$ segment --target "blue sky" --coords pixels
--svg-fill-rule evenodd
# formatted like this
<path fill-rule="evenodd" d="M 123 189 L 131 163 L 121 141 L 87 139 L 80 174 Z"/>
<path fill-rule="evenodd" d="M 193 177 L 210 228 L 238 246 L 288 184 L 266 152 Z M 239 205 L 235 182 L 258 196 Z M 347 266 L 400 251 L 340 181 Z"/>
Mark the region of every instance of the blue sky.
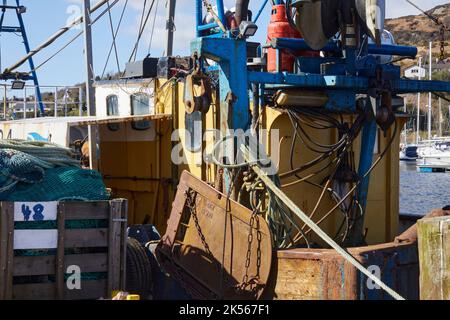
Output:
<path fill-rule="evenodd" d="M 20 2 L 28 8 L 27 12 L 24 16 L 31 47 L 35 47 L 61 27 L 65 25 L 67 21 L 81 10 L 81 0 L 23 0 Z M 84 70 L 83 41 L 81 37 L 50 62 L 39 70 L 39 80 L 42 85 L 70 85 L 83 81 L 85 74 Z M 120 63 L 122 68 L 130 55 L 137 36 L 140 16 L 144 0 L 129 0 L 122 27 L 117 39 Z M 176 20 L 175 53 L 182 55 L 189 53 L 189 41 L 194 35 L 194 0 L 178 0 Z M 112 40 L 108 16 L 106 15 L 93 26 L 94 67 L 96 75 L 102 73 L 106 59 Z M 2 34 L 0 38 L 1 44 L 1 68 L 4 69 L 24 54 L 24 50 L 20 37 L 13 34 Z M 151 53 L 154 57 L 163 54 L 164 36 L 165 0 L 159 0 Z M 395 17 L 418 13 L 416 9 L 407 4 L 404 0 L 387 0 L 388 17 Z M 63 37 L 35 57 L 35 64 L 38 65 L 71 39 L 80 30 L 71 30 Z M 141 43 L 138 58 L 147 56 L 150 41 L 153 19 L 153 15 Z M 255 39 L 264 42 L 267 23 L 262 23 L 269 20 L 270 9 L 267 7 L 260 19 L 260 28 Z M 417 4 L 424 9 L 429 9 L 436 5 L 447 3 L 449 0 L 414 0 Z M 125 0 L 120 0 L 112 14 L 113 24 L 117 25 Z M 6 14 L 4 25 L 16 25 L 15 15 L 11 11 Z M 251 0 L 251 7 L 256 13 L 263 0 Z M 114 72 L 117 70 L 114 55 L 106 70 Z M 230 9 L 235 1 L 225 0 L 226 4 Z M 91 0 L 92 5 L 99 0 Z M 29 70 L 27 66 L 21 70 Z M 8 0 L 11 4 L 16 1 Z"/>

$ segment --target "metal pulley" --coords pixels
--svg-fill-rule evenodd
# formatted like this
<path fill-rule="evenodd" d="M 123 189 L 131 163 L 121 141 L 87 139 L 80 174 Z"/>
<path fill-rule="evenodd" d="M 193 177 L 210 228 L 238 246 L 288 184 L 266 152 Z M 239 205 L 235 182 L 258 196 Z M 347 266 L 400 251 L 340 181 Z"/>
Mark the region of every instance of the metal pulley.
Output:
<path fill-rule="evenodd" d="M 187 115 L 199 111 L 204 114 L 208 113 L 212 102 L 212 95 L 211 82 L 208 76 L 202 73 L 198 72 L 199 73 L 194 73 L 186 77 L 185 87 L 184 94 L 184 101 Z"/>

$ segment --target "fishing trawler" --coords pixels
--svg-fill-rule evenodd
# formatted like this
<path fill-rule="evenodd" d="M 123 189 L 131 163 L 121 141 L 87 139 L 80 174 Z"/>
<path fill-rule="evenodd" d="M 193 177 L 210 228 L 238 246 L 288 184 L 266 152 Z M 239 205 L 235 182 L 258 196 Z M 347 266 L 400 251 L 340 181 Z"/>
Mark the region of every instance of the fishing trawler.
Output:
<path fill-rule="evenodd" d="M 399 232 L 399 156 L 400 132 L 405 120 L 393 111 L 404 105 L 400 95 L 424 90 L 450 92 L 449 82 L 425 82 L 400 79 L 400 68 L 391 62 L 381 64 L 379 57 L 416 57 L 417 48 L 380 43 L 384 27 L 384 1 L 326 1 L 327 5 L 297 1 L 276 2 L 272 8 L 267 44 L 250 42 L 257 29 L 257 22 L 267 2 L 263 4 L 254 18 L 249 10 L 249 1 L 237 0 L 235 10 L 225 11 L 223 1 L 217 0 L 215 10 L 208 1 L 196 0 L 196 37 L 190 44 L 192 56 L 174 58 L 172 50 L 174 26 L 168 22 L 166 58 L 148 57 L 142 61 L 129 63 L 121 79 L 95 81 L 89 59 L 87 69 L 87 116 L 59 116 L 56 105 L 55 116 L 3 121 L 0 126 L 4 138 L 50 140 L 65 146 L 77 146 L 88 166 L 99 171 L 114 197 L 128 199 L 128 225 L 152 225 L 164 236 L 156 242 L 147 241 L 141 245 L 178 284 L 176 292 L 153 286 L 153 296 L 172 299 L 181 292 L 191 298 L 214 299 L 273 299 L 348 299 L 419 298 L 419 264 L 414 236 L 394 242 Z M 175 1 L 168 1 L 168 21 L 174 21 Z M 86 15 L 77 21 L 85 23 L 85 35 L 90 33 L 90 17 Z M 341 24 L 331 18 L 342 12 L 346 31 L 341 33 Z M 386 273 L 376 277 L 367 268 L 374 264 Z M 371 290 L 361 279 L 371 279 L 381 289 Z M 391 87 L 387 91 L 376 79 L 381 74 Z M 89 12 L 93 14 L 108 2 L 101 0 Z M 161 277 L 161 270 L 151 269 L 153 278 Z M 87 57 L 92 49 L 86 37 Z M 311 17 L 322 17 L 321 23 Z"/>

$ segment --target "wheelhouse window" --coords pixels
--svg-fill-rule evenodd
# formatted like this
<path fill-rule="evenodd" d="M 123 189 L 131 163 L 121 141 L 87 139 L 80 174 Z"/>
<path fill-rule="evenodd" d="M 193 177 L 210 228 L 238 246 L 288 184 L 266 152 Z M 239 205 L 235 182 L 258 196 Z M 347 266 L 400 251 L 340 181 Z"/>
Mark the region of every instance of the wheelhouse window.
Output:
<path fill-rule="evenodd" d="M 148 95 L 143 93 L 140 93 L 131 95 L 131 115 L 147 115 L 151 113 L 150 109 L 150 99 Z M 133 121 L 131 125 L 132 125 L 133 129 L 138 130 L 146 130 L 150 128 L 150 121 L 143 120 L 141 121 Z"/>
<path fill-rule="evenodd" d="M 107 111 L 107 115 L 110 116 L 119 116 L 119 109 L 118 96 L 116 95 L 111 95 L 106 98 Z M 117 123 L 111 123 L 107 125 L 108 129 L 112 131 L 117 131 L 120 129 L 120 125 Z"/>

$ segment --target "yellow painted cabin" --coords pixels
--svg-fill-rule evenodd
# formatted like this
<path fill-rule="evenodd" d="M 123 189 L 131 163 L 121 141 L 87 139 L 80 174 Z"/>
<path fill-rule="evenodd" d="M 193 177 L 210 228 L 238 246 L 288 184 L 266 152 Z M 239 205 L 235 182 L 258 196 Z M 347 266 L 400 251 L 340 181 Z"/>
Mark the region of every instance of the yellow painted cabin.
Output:
<path fill-rule="evenodd" d="M 133 112 L 136 96 L 146 95 L 149 100 L 149 111 L 160 116 L 160 120 L 152 120 L 142 127 L 131 121 L 114 124 L 104 124 L 99 126 L 99 154 L 98 165 L 107 185 L 113 192 L 116 197 L 126 197 L 129 201 L 129 224 L 154 223 L 161 233 L 164 233 L 176 187 L 176 183 L 183 169 L 210 183 L 214 183 L 217 167 L 213 164 L 202 161 L 201 154 L 211 152 L 213 143 L 211 139 L 205 142 L 199 140 L 190 145 L 182 131 L 179 138 L 181 142 L 172 140 L 172 134 L 177 128 L 186 128 L 185 107 L 183 101 L 183 83 L 169 83 L 161 79 L 146 79 L 148 80 L 108 81 L 96 83 L 96 103 L 99 116 L 122 116 L 137 115 Z M 381 161 L 372 174 L 366 216 L 367 239 L 368 244 L 377 244 L 391 241 L 398 234 L 399 210 L 399 129 L 391 148 L 386 157 Z M 284 155 L 288 154 L 292 137 L 292 129 L 287 116 L 269 108 L 264 108 L 261 127 L 266 128 L 270 137 L 272 129 L 280 129 L 279 155 L 272 155 L 275 159 L 279 159 L 280 172 L 287 170 L 290 164 L 288 159 Z M 311 211 L 322 191 L 305 183 L 283 189 L 306 213 Z M 202 131 L 218 127 L 220 122 L 218 108 L 215 103 L 204 118 Z M 305 162 L 314 157 L 308 149 L 297 144 L 293 163 Z M 187 159 L 189 164 L 176 165 L 171 162 L 172 149 L 176 145 L 181 146 L 183 156 Z M 331 235 L 341 222 L 338 215 L 331 215 L 321 226 Z M 325 144 L 336 142 L 337 133 L 332 130 L 326 135 L 317 136 L 317 133 L 311 130 L 312 137 Z M 383 151 L 391 136 L 390 131 L 385 138 L 379 131 L 374 159 Z M 315 217 L 316 221 L 333 206 L 330 198 L 318 210 Z M 317 182 L 329 174 L 326 170 L 317 177 Z M 118 107 L 111 107 L 111 103 L 116 95 Z M 269 143 L 267 147 L 269 153 L 277 149 Z M 359 141 L 354 148 L 355 155 L 359 155 Z M 398 118 L 399 128 L 403 126 L 404 120 Z"/>

